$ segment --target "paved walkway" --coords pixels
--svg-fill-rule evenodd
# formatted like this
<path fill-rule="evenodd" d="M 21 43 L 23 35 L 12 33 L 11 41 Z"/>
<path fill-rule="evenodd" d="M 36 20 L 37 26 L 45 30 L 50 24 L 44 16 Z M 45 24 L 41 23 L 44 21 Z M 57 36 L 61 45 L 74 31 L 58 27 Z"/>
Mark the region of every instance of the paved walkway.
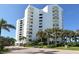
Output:
<path fill-rule="evenodd" d="M 23 47 L 7 47 L 12 50 L 6 54 L 79 54 L 79 51 L 66 50 L 53 49 L 52 47 L 52 49 L 46 48 L 35 48 Z"/>

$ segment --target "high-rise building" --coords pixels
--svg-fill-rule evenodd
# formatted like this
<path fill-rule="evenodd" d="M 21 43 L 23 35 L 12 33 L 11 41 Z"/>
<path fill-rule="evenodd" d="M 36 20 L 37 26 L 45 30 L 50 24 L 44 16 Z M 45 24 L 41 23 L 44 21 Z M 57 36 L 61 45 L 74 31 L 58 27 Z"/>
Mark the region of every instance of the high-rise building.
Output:
<path fill-rule="evenodd" d="M 36 38 L 36 33 L 39 31 L 44 30 L 48 28 L 58 28 L 63 29 L 63 9 L 58 5 L 48 5 L 42 9 L 39 9 L 31 5 L 30 5 L 26 8 L 25 13 L 25 15 L 23 19 L 24 20 L 17 20 L 17 25 L 16 34 L 16 38 L 19 43 L 20 34 L 23 36 L 27 37 L 29 39 L 35 40 Z M 22 25 L 20 23 L 18 23 L 22 21 L 23 23 L 22 24 L 24 25 L 20 26 Z M 22 31 L 21 28 L 21 26 L 22 27 Z"/>
<path fill-rule="evenodd" d="M 16 22 L 16 37 L 17 41 L 16 39 L 16 45 L 18 43 L 22 43 L 22 41 L 20 41 L 20 39 L 23 35 L 24 33 L 24 24 L 23 19 L 18 19 Z"/>

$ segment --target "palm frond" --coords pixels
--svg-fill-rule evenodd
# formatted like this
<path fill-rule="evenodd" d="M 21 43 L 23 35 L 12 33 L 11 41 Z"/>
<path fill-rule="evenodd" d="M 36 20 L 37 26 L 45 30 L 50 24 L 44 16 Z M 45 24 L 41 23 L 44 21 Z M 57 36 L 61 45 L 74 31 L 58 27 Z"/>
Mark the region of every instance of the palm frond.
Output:
<path fill-rule="evenodd" d="M 9 28 L 5 27 L 2 29 L 8 30 L 6 31 L 10 32 Z"/>
<path fill-rule="evenodd" d="M 14 26 L 10 24 L 6 24 L 5 26 L 9 28 L 16 29 L 15 26 Z"/>
<path fill-rule="evenodd" d="M 0 26 L 4 25 L 2 24 L 7 24 L 7 20 L 6 22 L 3 18 L 0 20 Z"/>

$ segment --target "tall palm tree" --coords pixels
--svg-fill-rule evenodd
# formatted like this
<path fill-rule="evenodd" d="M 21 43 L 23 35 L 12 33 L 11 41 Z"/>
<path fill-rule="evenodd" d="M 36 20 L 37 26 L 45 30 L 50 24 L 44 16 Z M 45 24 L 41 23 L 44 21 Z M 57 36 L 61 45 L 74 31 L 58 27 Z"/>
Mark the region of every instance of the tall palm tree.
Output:
<path fill-rule="evenodd" d="M 52 35 L 52 29 L 47 29 L 45 30 L 47 37 L 47 44 L 49 45 L 50 40 L 48 39 L 52 37 L 51 33 Z"/>
<path fill-rule="evenodd" d="M 6 21 L 2 18 L 0 21 L 0 37 L 1 35 L 1 30 L 4 29 L 10 32 L 10 28 L 15 29 L 15 26 L 12 25 L 7 23 L 7 21 Z"/>
<path fill-rule="evenodd" d="M 54 37 L 55 44 L 57 44 L 57 40 L 60 36 L 61 32 L 59 28 L 53 28 L 52 31 L 52 33 Z"/>

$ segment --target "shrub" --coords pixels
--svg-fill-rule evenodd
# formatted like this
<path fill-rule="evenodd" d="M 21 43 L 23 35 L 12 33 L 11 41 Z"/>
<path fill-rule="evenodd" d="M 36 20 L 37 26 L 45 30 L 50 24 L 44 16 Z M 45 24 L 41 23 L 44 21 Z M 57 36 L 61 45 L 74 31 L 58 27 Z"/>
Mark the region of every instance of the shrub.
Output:
<path fill-rule="evenodd" d="M 31 43 L 27 43 L 22 46 L 26 47 L 31 47 L 33 45 Z"/>
<path fill-rule="evenodd" d="M 43 45 L 43 42 L 39 42 L 38 45 Z"/>
<path fill-rule="evenodd" d="M 57 46 L 54 44 L 50 45 L 47 45 L 48 48 L 53 48 Z"/>
<path fill-rule="evenodd" d="M 43 48 L 43 46 L 38 46 L 38 48 Z"/>
<path fill-rule="evenodd" d="M 56 45 L 56 47 L 60 47 L 66 45 L 64 43 L 60 43 Z"/>
<path fill-rule="evenodd" d="M 76 45 L 77 46 L 79 47 L 79 42 L 77 42 Z"/>
<path fill-rule="evenodd" d="M 3 51 L 4 50 L 4 46 L 2 45 L 0 45 L 0 51 Z"/>
<path fill-rule="evenodd" d="M 47 46 L 43 46 L 43 48 L 47 48 Z"/>
<path fill-rule="evenodd" d="M 77 43 L 75 42 L 70 42 L 68 43 L 67 44 L 67 45 L 73 47 L 77 45 Z"/>

